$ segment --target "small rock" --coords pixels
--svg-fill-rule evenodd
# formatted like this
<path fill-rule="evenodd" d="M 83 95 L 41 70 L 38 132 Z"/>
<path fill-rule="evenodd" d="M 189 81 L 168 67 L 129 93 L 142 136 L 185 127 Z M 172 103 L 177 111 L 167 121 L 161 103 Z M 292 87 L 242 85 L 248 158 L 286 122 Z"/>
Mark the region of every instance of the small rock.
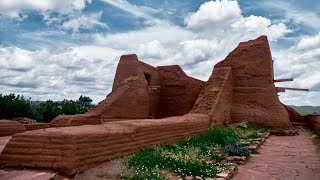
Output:
<path fill-rule="evenodd" d="M 246 156 L 241 156 L 240 159 L 241 161 L 245 161 L 246 160 Z"/>
<path fill-rule="evenodd" d="M 244 165 L 245 163 L 245 161 L 238 161 L 238 165 Z"/>
<path fill-rule="evenodd" d="M 196 175 L 195 180 L 202 180 L 204 179 L 198 176 L 197 177 Z"/>
<path fill-rule="evenodd" d="M 241 157 L 239 156 L 233 156 L 233 158 L 236 162 L 237 161 L 241 160 Z"/>
<path fill-rule="evenodd" d="M 216 176 L 220 178 L 226 178 L 224 179 L 228 178 L 229 174 L 229 170 L 226 170 L 222 172 L 217 174 Z"/>
<path fill-rule="evenodd" d="M 205 180 L 216 180 L 216 178 L 205 178 Z"/>

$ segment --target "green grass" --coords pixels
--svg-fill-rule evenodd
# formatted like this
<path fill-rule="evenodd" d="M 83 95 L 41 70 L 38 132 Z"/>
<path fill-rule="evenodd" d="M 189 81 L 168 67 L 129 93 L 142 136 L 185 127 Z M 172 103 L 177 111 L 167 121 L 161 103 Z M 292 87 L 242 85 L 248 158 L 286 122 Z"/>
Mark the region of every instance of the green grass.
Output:
<path fill-rule="evenodd" d="M 236 124 L 229 127 L 218 127 L 209 129 L 207 132 L 194 136 L 170 145 L 155 145 L 149 148 L 143 149 L 128 158 L 125 164 L 134 171 L 135 175 L 128 177 L 123 177 L 123 179 L 167 179 L 161 172 L 161 169 L 166 169 L 173 173 L 182 177 L 187 176 L 198 176 L 203 178 L 208 177 L 214 177 L 220 172 L 228 167 L 227 164 L 221 163 L 214 163 L 214 161 L 208 161 L 208 159 L 214 160 L 222 158 L 226 155 L 223 149 L 225 145 L 232 144 L 237 144 L 241 145 L 240 140 L 243 139 L 256 138 L 260 137 L 259 133 L 266 132 L 266 129 L 244 123 Z"/>
<path fill-rule="evenodd" d="M 251 150 L 251 154 L 259 154 L 261 153 L 256 150 Z"/>

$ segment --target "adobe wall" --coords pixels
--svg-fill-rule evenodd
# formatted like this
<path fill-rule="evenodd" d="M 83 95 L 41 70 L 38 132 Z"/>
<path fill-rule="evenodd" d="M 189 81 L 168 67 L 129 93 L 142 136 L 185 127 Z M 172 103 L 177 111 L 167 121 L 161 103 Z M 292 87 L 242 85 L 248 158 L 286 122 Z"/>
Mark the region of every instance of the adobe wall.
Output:
<path fill-rule="evenodd" d="M 135 119 L 160 118 L 174 116 L 180 116 L 188 113 L 191 109 L 203 86 L 204 82 L 197 80 L 186 75 L 182 69 L 178 66 L 168 66 L 154 67 L 138 60 L 138 57 L 134 54 L 122 55 L 118 64 L 111 93 L 95 107 L 83 115 L 63 116 L 59 116 L 52 121 L 51 125 L 55 127 L 64 126 L 87 125 L 100 124 L 102 120 L 104 122 L 122 119 Z"/>
<path fill-rule="evenodd" d="M 99 124 L 103 121 L 112 121 L 115 119 L 143 119 L 148 118 L 149 112 L 149 100 L 148 83 L 144 75 L 144 68 L 141 64 L 136 55 L 124 55 L 120 58 L 115 77 L 112 92 L 103 100 L 99 102 L 97 106 L 93 108 L 83 115 L 79 115 L 59 116 L 52 121 L 51 125 L 56 127 L 61 126 L 69 126 L 95 124 Z M 154 73 L 152 70 L 148 73 Z"/>
<path fill-rule="evenodd" d="M 231 112 L 232 99 L 233 95 L 232 80 L 232 69 L 229 67 L 222 67 L 220 68 L 214 68 L 213 72 L 205 86 L 201 92 L 190 113 L 195 113 L 206 114 L 210 117 L 211 125 L 212 126 L 224 125 L 228 124 L 231 120 L 230 114 Z"/>
<path fill-rule="evenodd" d="M 306 116 L 305 115 L 305 119 L 309 128 L 312 129 L 320 138 L 320 114 L 310 114 Z"/>
<path fill-rule="evenodd" d="M 273 82 L 273 70 L 272 59 L 267 37 L 266 36 L 262 36 L 256 39 L 245 42 L 241 42 L 236 49 L 231 52 L 224 60 L 215 65 L 215 68 L 226 67 L 232 67 L 233 83 L 233 99 L 231 111 L 231 122 L 248 122 L 271 128 L 289 128 L 293 126 L 290 123 L 288 114 L 286 110 L 282 105 L 279 100 L 275 86 Z"/>
<path fill-rule="evenodd" d="M 37 123 L 33 124 L 24 124 L 24 126 L 27 132 L 28 131 L 29 131 L 41 129 L 48 128 L 50 127 L 50 123 Z"/>
<path fill-rule="evenodd" d="M 300 114 L 300 113 L 296 111 L 296 110 L 289 106 L 283 105 L 287 111 L 289 116 L 289 120 L 292 122 L 296 122 L 305 123 L 304 119 L 303 118 Z"/>
<path fill-rule="evenodd" d="M 162 66 L 156 67 L 159 71 L 161 79 L 161 84 L 159 104 L 160 111 L 161 117 L 180 116 L 186 114 L 190 111 L 194 104 L 196 100 L 204 85 L 204 82 L 187 76 L 180 66 L 176 65 L 170 66 Z"/>
<path fill-rule="evenodd" d="M 3 150 L 0 156 L 0 163 L 6 167 L 17 167 L 43 169 L 51 169 L 67 175 L 73 175 L 86 169 L 104 162 L 133 152 L 141 148 L 149 146 L 158 143 L 173 143 L 177 141 L 205 131 L 210 127 L 210 119 L 208 116 L 199 114 L 180 116 L 156 120 L 130 120 L 115 122 L 109 122 L 99 125 L 91 125 L 51 128 L 36 130 L 14 135 Z"/>
<path fill-rule="evenodd" d="M 25 132 L 26 131 L 25 127 L 21 123 L 17 121 L 7 120 L 0 120 L 0 137 L 3 136 L 9 136 L 13 135 L 17 133 Z"/>

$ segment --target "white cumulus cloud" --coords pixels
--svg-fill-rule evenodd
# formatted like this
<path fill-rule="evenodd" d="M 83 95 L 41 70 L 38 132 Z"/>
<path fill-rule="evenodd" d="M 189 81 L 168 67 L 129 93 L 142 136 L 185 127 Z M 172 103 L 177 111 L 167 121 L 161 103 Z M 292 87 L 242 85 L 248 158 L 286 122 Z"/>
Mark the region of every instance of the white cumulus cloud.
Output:
<path fill-rule="evenodd" d="M 81 15 L 80 17 L 76 17 L 69 19 L 71 20 L 65 21 L 62 25 L 62 27 L 65 29 L 70 29 L 74 31 L 75 32 L 79 32 L 79 29 L 91 29 L 98 26 L 99 27 L 107 28 L 108 27 L 106 23 L 100 22 L 101 14 L 102 16 L 102 11 L 98 12 L 100 13 L 94 13 L 86 15 Z"/>
<path fill-rule="evenodd" d="M 2 14 L 13 18 L 17 18 L 21 17 L 25 10 L 26 11 L 30 11 L 28 10 L 35 11 L 43 12 L 50 11 L 54 11 L 62 14 L 66 14 L 70 13 L 74 11 L 78 11 L 84 9 L 87 1 L 85 0 L 1 0 L 0 3 L 0 14 Z"/>

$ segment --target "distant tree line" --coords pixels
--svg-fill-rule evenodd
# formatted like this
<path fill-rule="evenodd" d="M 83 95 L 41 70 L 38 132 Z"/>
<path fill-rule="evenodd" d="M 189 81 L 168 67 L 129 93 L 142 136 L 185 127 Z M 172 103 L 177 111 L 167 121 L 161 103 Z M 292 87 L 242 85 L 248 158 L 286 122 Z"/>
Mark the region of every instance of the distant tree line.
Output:
<path fill-rule="evenodd" d="M 31 98 L 27 99 L 22 96 L 13 94 L 5 95 L 0 94 L 0 119 L 10 119 L 14 118 L 25 117 L 37 120 L 39 122 L 44 122 L 48 123 L 52 121 L 56 117 L 59 115 L 67 115 L 82 114 L 88 111 L 93 106 L 91 98 L 82 95 L 76 100 L 64 100 L 60 102 L 56 102 L 51 100 L 49 100 L 42 102 L 37 102 L 31 101 Z"/>

